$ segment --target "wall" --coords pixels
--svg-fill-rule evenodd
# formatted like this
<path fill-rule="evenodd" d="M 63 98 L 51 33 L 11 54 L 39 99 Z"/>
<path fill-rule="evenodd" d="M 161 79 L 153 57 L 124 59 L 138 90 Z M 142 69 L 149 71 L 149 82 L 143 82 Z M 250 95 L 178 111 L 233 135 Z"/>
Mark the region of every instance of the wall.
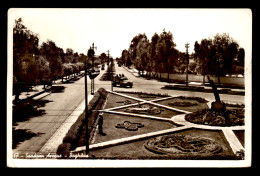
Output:
<path fill-rule="evenodd" d="M 244 77 L 220 77 L 220 80 L 221 84 L 234 85 L 235 85 L 239 86 L 244 87 L 244 81 L 245 83 Z M 170 82 L 174 82 L 179 81 L 181 82 L 186 81 L 186 74 L 170 74 L 169 76 Z M 203 82 L 203 76 L 201 75 L 197 75 L 189 74 L 188 77 L 188 81 L 191 82 Z M 161 76 L 162 80 L 167 81 L 168 79 L 168 73 L 161 73 Z M 212 76 L 210 76 L 211 80 L 215 81 L 214 82 L 214 83 L 218 84 L 218 77 Z M 206 76 L 205 78 L 205 82 L 208 83 L 208 80 Z M 160 74 L 158 74 L 158 78 L 160 78 Z"/>

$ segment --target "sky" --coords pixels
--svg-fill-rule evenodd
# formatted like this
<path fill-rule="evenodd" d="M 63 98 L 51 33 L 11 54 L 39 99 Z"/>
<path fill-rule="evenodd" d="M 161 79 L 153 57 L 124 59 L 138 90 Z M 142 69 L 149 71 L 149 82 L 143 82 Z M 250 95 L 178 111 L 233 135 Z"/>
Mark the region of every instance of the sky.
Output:
<path fill-rule="evenodd" d="M 189 53 L 193 52 L 195 40 L 199 42 L 205 38 L 213 38 L 218 32 L 219 34 L 228 33 L 240 46 L 245 49 L 246 57 L 251 60 L 252 40 L 252 14 L 250 9 L 173 9 L 171 8 L 155 9 L 144 8 L 128 9 L 57 9 L 53 8 L 49 9 L 39 8 L 35 9 L 31 8 L 13 8 L 8 11 L 8 30 L 12 32 L 15 19 L 22 18 L 24 25 L 34 33 L 38 34 L 40 39 L 40 43 L 45 42 L 49 39 L 55 42 L 57 46 L 63 48 L 65 52 L 67 48 L 72 48 L 75 52 L 87 54 L 87 51 L 93 42 L 97 47 L 96 54 L 98 55 L 109 50 L 110 54 L 113 58 L 120 57 L 123 49 L 128 49 L 132 38 L 140 33 L 145 33 L 150 41 L 154 33 L 160 34 L 164 28 L 166 32 L 170 31 L 173 35 L 173 41 L 177 44 L 176 48 L 183 52 L 186 50 L 185 43 L 190 43 Z"/>

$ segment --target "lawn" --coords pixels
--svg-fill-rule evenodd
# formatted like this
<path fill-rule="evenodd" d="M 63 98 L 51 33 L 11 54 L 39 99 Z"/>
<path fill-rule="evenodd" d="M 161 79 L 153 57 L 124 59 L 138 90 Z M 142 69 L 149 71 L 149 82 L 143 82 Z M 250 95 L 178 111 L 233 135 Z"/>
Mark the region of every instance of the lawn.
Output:
<path fill-rule="evenodd" d="M 199 110 L 206 109 L 208 109 L 209 108 L 207 104 L 205 103 L 198 102 L 197 100 L 190 99 L 189 97 L 185 98 L 186 99 L 176 97 L 172 97 L 174 98 L 166 100 L 156 102 L 156 103 L 172 107 L 187 111 L 191 112 L 195 112 Z M 192 104 L 194 104 L 194 105 L 191 106 L 180 106 L 172 105 L 177 102 L 188 102 Z M 196 106 L 195 104 L 197 104 Z"/>
<path fill-rule="evenodd" d="M 123 106 L 125 101 L 129 101 L 132 103 L 130 104 L 138 103 L 139 101 L 128 98 L 113 94 L 109 93 L 107 98 L 106 107 L 105 105 L 104 109 L 112 108 L 120 106 Z"/>
<path fill-rule="evenodd" d="M 90 151 L 90 155 L 94 155 L 95 158 L 100 159 L 208 159 L 212 160 L 223 159 L 236 159 L 231 149 L 222 132 L 221 131 L 209 130 L 193 129 L 189 129 L 191 130 L 186 130 L 178 132 L 173 133 L 176 134 L 180 134 L 187 135 L 204 137 L 212 139 L 219 143 L 222 147 L 222 151 L 219 153 L 211 155 L 194 155 L 192 156 L 188 154 L 179 155 L 169 155 L 159 154 L 152 152 L 148 150 L 144 147 L 144 144 L 149 138 L 138 141 L 122 144 L 101 149 L 98 149 Z"/>
<path fill-rule="evenodd" d="M 234 154 L 222 131 L 216 130 L 188 129 L 187 130 L 177 131 L 170 134 L 178 134 L 205 137 L 215 141 L 223 148 L 219 153 L 211 154 L 184 154 L 172 155 L 160 154 L 147 150 L 144 145 L 146 141 L 150 139 L 150 137 L 143 138 L 139 140 L 119 144 L 108 147 L 90 150 L 90 155 L 97 159 L 204 159 L 208 160 L 229 159 L 239 159 Z M 123 115 L 103 112 L 103 132 L 107 135 L 99 135 L 97 128 L 93 138 L 90 144 L 94 144 L 107 141 L 139 135 L 172 128 L 178 128 L 178 126 L 171 122 L 140 117 L 133 115 Z M 196 100 L 191 98 L 191 99 L 175 98 L 168 99 L 156 102 L 156 103 L 192 112 L 196 111 L 200 109 L 208 108 L 206 102 Z M 122 106 L 126 100 L 131 101 L 131 104 L 139 102 L 122 96 L 109 93 L 104 109 L 112 108 Z M 130 121 L 132 123 L 140 123 L 145 126 L 141 127 L 134 131 L 130 131 L 124 128 L 116 128 L 116 124 L 122 124 L 126 121 Z M 154 116 L 170 118 L 181 113 L 164 108 L 158 107 L 164 110 L 159 114 L 155 114 Z M 190 106 L 171 106 L 171 104 L 175 102 L 188 102 L 194 104 Z M 239 140 L 243 141 L 243 132 L 239 131 L 235 131 L 236 135 L 241 138 Z M 126 94 L 140 99 L 140 94 L 135 94 L 128 93 Z M 151 96 L 150 99 L 156 99 L 162 97 L 156 96 Z M 113 111 L 123 111 L 127 108 L 120 108 Z M 130 107 L 136 107 L 137 105 Z"/>
<path fill-rule="evenodd" d="M 245 139 L 245 130 L 233 130 L 233 131 L 239 140 L 243 147 L 244 147 L 244 141 L 245 143 L 244 137 Z"/>
<path fill-rule="evenodd" d="M 97 143 L 111 140 L 116 139 L 133 136 L 161 130 L 178 127 L 177 126 L 169 122 L 154 120 L 145 118 L 141 118 L 137 117 L 120 115 L 104 113 L 103 116 L 104 117 L 103 124 L 103 132 L 107 134 L 104 136 L 97 134 L 94 138 L 93 143 Z M 145 126 L 137 129 L 139 130 L 135 131 L 130 131 L 123 128 L 118 128 L 114 127 L 118 124 L 122 124 L 125 121 L 129 121 L 133 123 L 141 123 Z"/>
<path fill-rule="evenodd" d="M 160 107 L 158 108 L 162 111 L 161 112 L 157 114 L 153 114 L 137 113 L 134 114 L 143 114 L 153 116 L 155 116 L 167 118 L 171 118 L 176 115 L 183 114 L 172 110 L 164 109 L 166 108 L 160 108 Z M 129 109 L 127 108 L 121 108 L 123 109 L 119 109 L 116 111 L 125 112 L 126 109 Z M 147 106 L 149 105 L 151 107 L 157 107 L 153 105 L 150 105 L 147 103 L 144 104 L 140 105 L 143 106 Z M 131 108 L 136 108 L 140 106 L 137 105 L 135 106 L 131 106 Z"/>

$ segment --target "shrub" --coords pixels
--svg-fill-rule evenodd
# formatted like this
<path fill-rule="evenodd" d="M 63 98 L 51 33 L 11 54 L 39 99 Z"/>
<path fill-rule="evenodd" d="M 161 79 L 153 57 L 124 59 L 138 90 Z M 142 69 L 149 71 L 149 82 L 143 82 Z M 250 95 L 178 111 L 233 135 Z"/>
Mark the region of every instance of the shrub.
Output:
<path fill-rule="evenodd" d="M 69 143 L 63 143 L 59 145 L 57 149 L 57 152 L 55 152 L 59 155 L 60 155 L 62 156 L 60 157 L 64 159 L 69 157 L 70 155 L 71 144 Z"/>
<path fill-rule="evenodd" d="M 199 97 L 194 97 L 190 96 L 192 97 L 184 96 L 179 96 L 175 98 L 186 99 L 191 100 L 195 100 L 200 103 L 207 103 L 208 101 L 203 98 Z"/>
<path fill-rule="evenodd" d="M 78 145 L 82 131 L 83 131 L 86 125 L 85 122 L 85 112 L 83 112 L 78 118 L 76 121 L 70 128 L 63 139 L 63 144 L 70 144 L 70 146 L 65 146 L 61 144 L 58 149 L 59 149 L 59 153 L 65 153 L 64 155 L 64 157 L 68 149 L 69 150 L 74 150 Z M 93 128 L 95 122 L 99 114 L 99 112 L 97 111 L 92 111 L 95 109 L 100 109 L 104 102 L 106 98 L 107 93 L 105 89 L 101 88 L 94 94 L 94 96 L 89 103 L 88 106 L 89 119 L 88 120 L 88 134 L 90 134 Z M 57 153 L 58 155 L 58 151 L 57 149 Z"/>

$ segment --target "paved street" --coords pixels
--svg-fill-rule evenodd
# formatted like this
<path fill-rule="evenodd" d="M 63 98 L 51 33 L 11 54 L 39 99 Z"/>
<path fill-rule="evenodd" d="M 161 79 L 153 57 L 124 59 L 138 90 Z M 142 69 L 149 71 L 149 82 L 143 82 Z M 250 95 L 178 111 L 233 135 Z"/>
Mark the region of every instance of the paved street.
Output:
<path fill-rule="evenodd" d="M 51 102 L 46 103 L 45 107 L 39 108 L 45 111 L 46 114 L 38 117 L 33 117 L 29 120 L 24 122 L 20 122 L 16 128 L 17 129 L 26 129 L 30 130 L 35 133 L 39 133 L 39 135 L 30 139 L 25 141 L 19 145 L 12 152 L 21 154 L 32 153 L 38 153 L 45 144 L 62 125 L 64 123 L 65 123 L 68 118 L 79 105 L 83 102 L 85 98 L 84 85 L 84 77 L 83 77 L 73 83 L 63 83 L 65 84 L 58 83 L 57 85 L 65 87 L 64 92 L 56 93 L 52 93 L 41 99 L 43 100 L 47 100 Z M 102 85 L 99 80 L 99 79 L 104 72 L 102 69 L 100 74 L 95 80 L 96 83 L 95 90 L 98 90 L 101 86 L 107 89 L 111 87 L 111 85 Z M 88 77 L 88 102 L 91 98 L 90 91 L 90 80 Z M 83 107 L 78 111 L 83 111 L 85 107 Z"/>

